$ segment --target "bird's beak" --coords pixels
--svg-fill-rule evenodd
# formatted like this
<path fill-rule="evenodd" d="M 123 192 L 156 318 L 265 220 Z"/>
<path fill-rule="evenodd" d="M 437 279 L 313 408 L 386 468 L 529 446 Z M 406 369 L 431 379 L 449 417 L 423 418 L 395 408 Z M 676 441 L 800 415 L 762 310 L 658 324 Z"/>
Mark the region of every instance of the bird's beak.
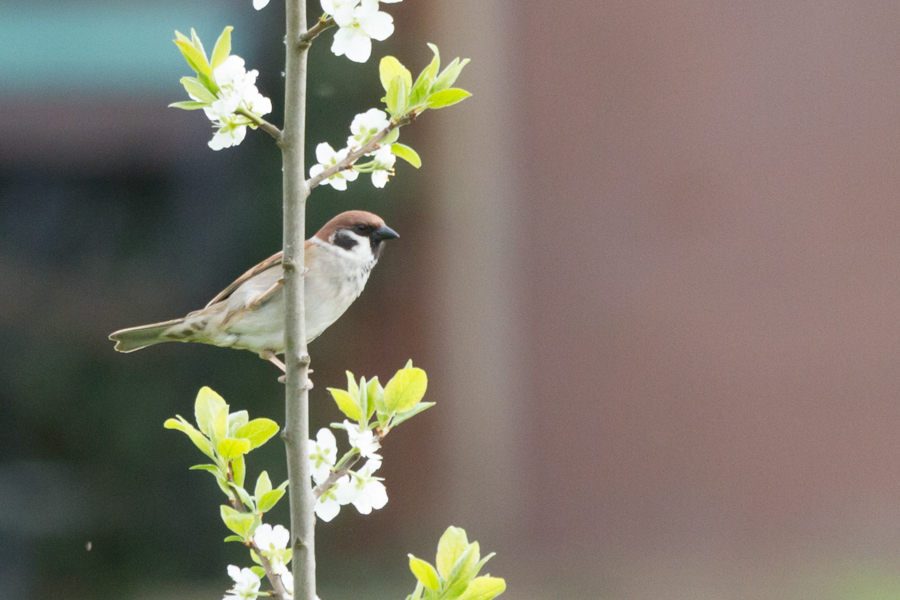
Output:
<path fill-rule="evenodd" d="M 379 229 L 375 231 L 371 234 L 371 238 L 376 241 L 380 241 L 394 239 L 399 238 L 399 234 L 392 229 L 386 225 L 382 225 Z"/>

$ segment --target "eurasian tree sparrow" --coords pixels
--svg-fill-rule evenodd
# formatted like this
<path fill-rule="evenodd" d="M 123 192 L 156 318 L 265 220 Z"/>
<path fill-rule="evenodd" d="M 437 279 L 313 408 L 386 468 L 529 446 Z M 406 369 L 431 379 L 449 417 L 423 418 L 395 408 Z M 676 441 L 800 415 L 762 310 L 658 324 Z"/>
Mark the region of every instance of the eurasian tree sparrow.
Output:
<path fill-rule="evenodd" d="M 250 350 L 284 370 L 284 365 L 275 356 L 284 352 L 284 293 L 282 287 L 282 252 L 278 252 L 245 273 L 211 300 L 203 309 L 190 313 L 185 317 L 164 322 L 119 330 L 108 336 L 116 342 L 115 350 L 122 352 L 131 352 L 154 344 L 171 341 L 204 343 L 218 346 Z M 312 341 L 340 317 L 360 294 L 381 253 L 384 241 L 400 237 L 379 217 L 366 211 L 347 211 L 333 218 L 305 243 L 305 297 L 307 342 Z"/>

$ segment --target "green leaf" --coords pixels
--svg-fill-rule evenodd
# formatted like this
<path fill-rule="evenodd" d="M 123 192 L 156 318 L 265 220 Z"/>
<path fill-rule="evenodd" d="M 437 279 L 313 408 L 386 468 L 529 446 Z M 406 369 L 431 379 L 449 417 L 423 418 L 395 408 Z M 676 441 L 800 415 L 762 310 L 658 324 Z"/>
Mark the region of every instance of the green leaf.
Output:
<path fill-rule="evenodd" d="M 176 38 L 177 40 L 185 42 L 189 44 L 193 44 L 192 43 L 191 39 L 187 37 L 183 34 L 176 30 L 175 32 Z"/>
<path fill-rule="evenodd" d="M 217 445 L 217 452 L 222 458 L 229 459 L 235 459 L 250 451 L 251 447 L 250 441 L 246 439 L 232 438 L 223 438 Z"/>
<path fill-rule="evenodd" d="M 233 436 L 236 431 L 242 426 L 247 424 L 249 419 L 248 413 L 245 409 L 228 415 L 228 433 Z"/>
<path fill-rule="evenodd" d="M 410 95 L 410 103 L 413 105 L 417 104 L 426 98 L 430 93 L 440 66 L 440 58 L 438 49 L 436 45 L 429 43 L 428 45 L 435 54 L 430 64 L 421 72 L 412 88 Z"/>
<path fill-rule="evenodd" d="M 417 368 L 404 368 L 397 372 L 393 378 L 389 381 L 384 391 L 384 401 L 388 412 L 402 412 L 412 409 L 423 397 L 427 388 L 427 376 L 424 370 Z"/>
<path fill-rule="evenodd" d="M 357 397 L 357 404 L 360 415 L 358 421 L 362 426 L 368 422 L 368 386 L 365 378 L 361 377 L 359 385 L 359 391 Z"/>
<path fill-rule="evenodd" d="M 468 91 L 458 88 L 451 88 L 434 93 L 430 96 L 428 102 L 428 107 L 432 109 L 438 109 L 455 104 L 471 96 Z"/>
<path fill-rule="evenodd" d="M 384 407 L 384 389 L 380 384 L 376 375 L 367 385 L 367 414 L 366 421 L 368 422 L 376 410 Z"/>
<path fill-rule="evenodd" d="M 438 572 L 446 579 L 447 579 L 456 562 L 469 547 L 466 533 L 463 529 L 451 526 L 444 533 L 439 541 L 436 559 L 436 564 Z"/>
<path fill-rule="evenodd" d="M 255 487 L 254 495 L 258 500 L 267 493 L 272 490 L 272 486 L 271 481 L 266 471 L 263 471 L 258 477 Z"/>
<path fill-rule="evenodd" d="M 475 567 L 479 561 L 480 553 L 478 542 L 472 542 L 468 547 L 456 561 L 447 577 L 447 589 L 449 597 L 457 596 L 463 593 L 467 584 L 476 576 Z"/>
<path fill-rule="evenodd" d="M 212 93 L 209 89 L 196 78 L 188 77 L 183 77 L 179 80 L 188 94 L 199 99 L 204 102 L 211 103 L 217 100 L 216 95 Z"/>
<path fill-rule="evenodd" d="M 247 439 L 250 443 L 250 450 L 260 447 L 279 431 L 279 426 L 274 421 L 264 418 L 257 418 L 238 429 L 235 433 L 235 437 Z"/>
<path fill-rule="evenodd" d="M 247 492 L 243 487 L 239 486 L 234 488 L 234 490 L 237 494 L 244 506 L 247 507 L 247 510 L 251 510 L 253 506 L 253 502 L 248 492 Z"/>
<path fill-rule="evenodd" d="M 398 138 L 400 133 L 399 128 L 395 128 L 388 132 L 385 136 L 379 143 L 381 146 L 394 144 Z"/>
<path fill-rule="evenodd" d="M 243 538 L 239 536 L 235 535 L 232 535 L 225 538 L 223 542 L 243 542 Z"/>
<path fill-rule="evenodd" d="M 191 41 L 195 48 L 197 48 L 205 57 L 206 53 L 201 41 L 194 28 L 191 28 Z"/>
<path fill-rule="evenodd" d="M 395 143 L 391 145 L 391 150 L 394 155 L 406 161 L 417 169 L 421 167 L 422 163 L 420 158 L 417 152 L 409 146 L 399 143 Z"/>
<path fill-rule="evenodd" d="M 223 518 L 225 525 L 236 534 L 245 540 L 249 539 L 254 523 L 254 515 L 250 513 L 237 513 L 239 514 L 227 516 Z"/>
<path fill-rule="evenodd" d="M 234 28 L 231 26 L 227 26 L 219 37 L 214 47 L 211 59 L 211 67 L 214 69 L 224 62 L 231 52 L 231 32 Z"/>
<path fill-rule="evenodd" d="M 335 388 L 327 388 L 332 395 L 338 407 L 347 417 L 353 421 L 360 421 L 361 415 L 359 407 L 354 396 L 352 396 L 347 391 Z M 358 396 L 358 386 L 357 388 L 357 398 Z"/>
<path fill-rule="evenodd" d="M 178 47 L 188 64 L 196 73 L 211 76 L 212 72 L 211 68 L 204 53 L 196 48 L 193 44 L 179 39 L 173 41 Z"/>
<path fill-rule="evenodd" d="M 266 512 L 272 509 L 283 496 L 285 491 L 276 489 L 263 494 L 261 498 L 258 497 L 257 511 L 261 512 Z"/>
<path fill-rule="evenodd" d="M 411 74 L 394 56 L 386 56 L 381 59 L 379 67 L 379 73 L 382 85 L 388 94 L 393 81 L 398 76 L 402 78 L 406 84 L 406 89 L 410 89 L 412 82 Z"/>
<path fill-rule="evenodd" d="M 222 397 L 210 388 L 205 386 L 199 390 L 195 403 L 195 418 L 199 428 L 205 435 L 210 436 L 213 429 L 213 423 L 215 415 L 224 407 L 227 415 L 227 405 Z"/>
<path fill-rule="evenodd" d="M 358 385 L 352 372 L 346 370 L 347 382 L 347 390 L 350 395 L 355 397 L 356 394 L 358 394 Z"/>
<path fill-rule="evenodd" d="M 232 472 L 232 476 L 235 484 L 240 488 L 242 488 L 245 482 L 246 470 L 245 460 L 243 456 L 240 456 L 232 460 L 231 464 Z"/>
<path fill-rule="evenodd" d="M 187 101 L 177 102 L 171 103 L 167 106 L 170 107 L 177 108 L 185 110 L 196 110 L 204 108 L 209 106 L 209 102 Z"/>
<path fill-rule="evenodd" d="M 440 587 L 440 580 L 437 572 L 433 566 L 427 562 L 417 558 L 410 554 L 409 561 L 410 568 L 415 577 L 427 588 L 431 590 L 438 590 Z"/>
<path fill-rule="evenodd" d="M 262 567 L 258 566 L 252 566 L 254 567 L 250 567 L 250 568 L 256 575 L 262 579 L 265 579 L 266 575 L 265 571 Z"/>
<path fill-rule="evenodd" d="M 407 97 L 409 88 L 404 78 L 397 76 L 392 80 L 387 94 L 386 101 L 388 112 L 395 117 L 404 114 L 407 104 Z"/>
<path fill-rule="evenodd" d="M 221 474 L 220 468 L 216 465 L 206 464 L 200 464 L 198 465 L 194 465 L 189 468 L 189 470 L 204 470 L 208 471 L 217 475 Z"/>
<path fill-rule="evenodd" d="M 211 458 L 215 458 L 212 446 L 209 440 L 200 432 L 182 417 L 179 414 L 176 419 L 171 419 L 165 420 L 164 427 L 168 429 L 175 429 L 181 431 L 187 435 L 195 445 L 205 454 Z"/>
<path fill-rule="evenodd" d="M 459 76 L 462 70 L 470 61 L 470 59 L 463 59 L 455 58 L 438 76 L 432 88 L 433 92 L 443 91 L 453 85 Z"/>
<path fill-rule="evenodd" d="M 435 402 L 420 402 L 411 409 L 395 415 L 391 422 L 392 427 L 396 426 L 402 423 L 412 417 L 435 405 Z"/>
<path fill-rule="evenodd" d="M 506 584 L 504 579 L 495 577 L 485 576 L 475 578 L 471 581 L 459 600 L 491 600 L 498 596 L 506 590 Z"/>

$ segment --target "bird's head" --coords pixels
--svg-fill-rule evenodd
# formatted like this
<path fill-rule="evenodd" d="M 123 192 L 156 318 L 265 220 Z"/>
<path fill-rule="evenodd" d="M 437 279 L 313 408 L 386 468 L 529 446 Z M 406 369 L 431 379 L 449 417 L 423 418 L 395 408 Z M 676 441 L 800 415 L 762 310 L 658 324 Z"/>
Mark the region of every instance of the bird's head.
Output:
<path fill-rule="evenodd" d="M 338 215 L 332 219 L 321 228 L 315 237 L 353 254 L 368 254 L 377 261 L 385 241 L 398 238 L 399 234 L 385 224 L 383 219 L 372 213 L 364 211 L 348 211 Z"/>

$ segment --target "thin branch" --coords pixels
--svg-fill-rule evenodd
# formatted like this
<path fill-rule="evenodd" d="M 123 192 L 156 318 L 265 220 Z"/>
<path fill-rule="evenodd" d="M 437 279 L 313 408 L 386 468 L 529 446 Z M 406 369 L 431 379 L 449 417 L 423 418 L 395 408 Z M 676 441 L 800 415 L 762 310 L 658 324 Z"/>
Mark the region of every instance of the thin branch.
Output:
<path fill-rule="evenodd" d="M 330 177 L 344 170 L 351 168 L 354 162 L 365 155 L 373 151 L 378 147 L 380 142 L 392 131 L 410 122 L 409 116 L 398 122 L 393 121 L 385 129 L 381 131 L 362 147 L 350 153 L 342 160 L 306 181 L 307 187 L 311 190 Z"/>
<path fill-rule="evenodd" d="M 313 492 L 317 500 L 326 492 L 342 477 L 346 475 L 355 464 L 359 461 L 361 457 L 360 455 L 356 455 L 338 469 L 331 472 L 327 479 L 321 484 L 315 488 Z"/>
<path fill-rule="evenodd" d="M 316 487 L 313 491 L 315 498 L 318 499 L 332 487 L 342 477 L 348 474 L 354 465 L 362 458 L 360 454 L 357 454 L 348 459 L 338 468 L 332 471 L 324 482 Z M 375 433 L 374 438 L 380 445 L 387 433 L 381 434 Z"/>
<path fill-rule="evenodd" d="M 267 557 L 265 557 L 255 542 L 251 542 L 249 546 L 259 559 L 260 563 L 263 568 L 277 598 L 283 600 L 288 597 L 287 591 L 284 587 L 280 575 L 276 574 L 272 568 L 271 563 Z"/>
<path fill-rule="evenodd" d="M 278 145 L 281 145 L 282 137 L 282 132 L 279 128 L 251 112 L 242 108 L 240 108 L 235 112 L 249 119 L 260 129 L 271 135 L 275 140 Z"/>
<path fill-rule="evenodd" d="M 281 600 L 287 599 L 287 592 L 283 585 L 280 575 L 276 574 L 271 566 L 271 562 L 263 554 L 255 542 L 244 543 L 255 553 L 259 560 L 273 589 L 275 596 Z M 236 484 L 233 479 L 229 460 L 228 478 L 229 488 L 231 492 L 229 499 L 234 509 L 240 512 L 246 513 L 250 512 L 251 507 L 247 507 L 240 498 L 236 490 Z"/>
<path fill-rule="evenodd" d="M 298 41 L 298 45 L 302 48 L 308 48 L 317 36 L 327 29 L 335 25 L 335 20 L 331 17 L 323 18 L 325 17 L 319 19 L 317 24 L 304 33 L 299 36 Z"/>

